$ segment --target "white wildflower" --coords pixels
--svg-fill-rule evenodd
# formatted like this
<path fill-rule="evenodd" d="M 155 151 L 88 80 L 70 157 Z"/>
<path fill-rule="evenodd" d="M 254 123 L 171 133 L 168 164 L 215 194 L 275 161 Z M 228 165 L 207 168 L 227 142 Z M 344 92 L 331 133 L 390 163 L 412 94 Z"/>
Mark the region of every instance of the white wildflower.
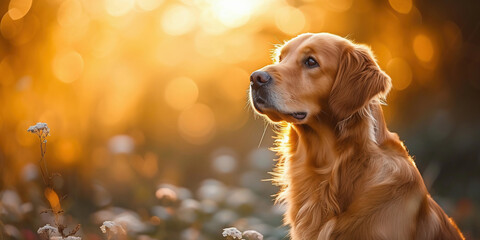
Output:
<path fill-rule="evenodd" d="M 124 234 L 124 236 L 127 232 L 126 229 L 131 232 L 137 233 L 145 231 L 146 227 L 144 223 L 140 220 L 140 218 L 138 214 L 132 211 L 126 211 L 121 213 L 114 217 L 113 222 L 115 222 L 117 226 L 118 234 Z"/>
<path fill-rule="evenodd" d="M 67 240 L 81 240 L 81 237 L 73 236 L 67 236 L 69 237 L 63 239 Z"/>
<path fill-rule="evenodd" d="M 28 132 L 32 132 L 32 133 L 37 131 L 36 127 L 34 126 L 30 126 L 27 130 Z"/>
<path fill-rule="evenodd" d="M 239 230 L 234 227 L 229 227 L 231 228 L 227 228 L 223 229 L 223 234 L 222 232 L 223 237 L 227 237 L 229 236 L 233 238 L 234 239 L 242 239 L 242 234 Z"/>
<path fill-rule="evenodd" d="M 111 233 L 115 234 L 119 233 L 119 229 L 123 234 L 125 231 L 122 225 L 117 223 L 113 221 L 104 221 L 102 226 L 100 228 L 103 234 L 104 233 Z"/>
<path fill-rule="evenodd" d="M 57 228 L 52 226 L 48 224 L 47 224 L 44 226 L 39 228 L 37 232 L 39 234 L 45 233 L 48 234 L 54 234 L 58 233 L 58 229 Z"/>
<path fill-rule="evenodd" d="M 60 236 L 54 236 L 56 237 L 52 237 L 48 240 L 81 240 L 81 237 L 73 236 L 69 236 L 65 238 L 64 238 Z"/>
<path fill-rule="evenodd" d="M 48 128 L 47 124 L 46 123 L 42 123 L 40 122 L 38 123 L 34 126 L 38 129 L 44 129 Z"/>
<path fill-rule="evenodd" d="M 256 231 L 252 230 L 248 230 L 243 232 L 243 237 L 244 237 L 248 240 L 263 240 L 263 235 Z"/>
<path fill-rule="evenodd" d="M 107 229 L 115 233 L 117 232 L 116 227 L 115 228 L 116 224 L 116 223 L 112 221 L 104 221 L 102 226 L 100 228 L 102 232 L 102 233 L 106 233 L 107 231 Z"/>
<path fill-rule="evenodd" d="M 33 126 L 31 126 L 26 130 L 29 132 L 39 134 L 45 135 L 45 137 L 49 135 L 50 130 L 47 124 L 40 122 Z"/>

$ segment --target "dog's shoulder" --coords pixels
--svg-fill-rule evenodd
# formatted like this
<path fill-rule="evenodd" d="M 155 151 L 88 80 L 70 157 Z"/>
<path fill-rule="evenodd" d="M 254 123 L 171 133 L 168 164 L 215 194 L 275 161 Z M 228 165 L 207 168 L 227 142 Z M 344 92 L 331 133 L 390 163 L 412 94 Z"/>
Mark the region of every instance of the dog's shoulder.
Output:
<path fill-rule="evenodd" d="M 424 184 L 421 176 L 412 157 L 403 149 L 400 153 L 397 148 L 396 150 L 384 150 L 372 156 L 369 162 L 369 170 L 367 175 L 369 176 L 369 183 L 373 185 L 390 185 L 393 187 L 400 187 L 408 185 L 421 188 Z"/>

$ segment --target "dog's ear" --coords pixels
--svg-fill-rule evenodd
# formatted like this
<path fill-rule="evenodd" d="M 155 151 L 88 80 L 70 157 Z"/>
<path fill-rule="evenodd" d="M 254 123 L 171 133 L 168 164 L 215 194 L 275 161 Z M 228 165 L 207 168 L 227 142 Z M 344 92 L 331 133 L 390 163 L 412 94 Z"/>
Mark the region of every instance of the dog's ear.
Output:
<path fill-rule="evenodd" d="M 329 105 L 332 112 L 337 120 L 344 120 L 359 110 L 371 101 L 370 100 L 379 95 L 385 96 L 389 91 L 391 87 L 391 80 L 389 76 L 379 68 L 369 48 L 361 45 L 348 45 L 343 51 L 340 61 L 337 75 L 329 97 Z"/>

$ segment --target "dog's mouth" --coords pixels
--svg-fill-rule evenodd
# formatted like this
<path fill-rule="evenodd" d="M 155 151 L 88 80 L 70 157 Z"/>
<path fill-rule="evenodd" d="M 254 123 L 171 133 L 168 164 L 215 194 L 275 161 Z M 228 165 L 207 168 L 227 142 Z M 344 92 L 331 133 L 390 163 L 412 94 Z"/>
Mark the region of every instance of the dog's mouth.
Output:
<path fill-rule="evenodd" d="M 266 101 L 261 98 L 255 98 L 257 99 L 252 99 L 252 101 L 251 101 L 253 104 L 255 110 L 259 113 L 264 114 L 263 108 L 266 108 Z"/>
<path fill-rule="evenodd" d="M 266 115 L 269 118 L 273 121 L 279 121 L 284 120 L 299 123 L 304 120 L 308 116 L 308 112 L 287 112 L 283 111 L 268 103 L 267 101 L 260 97 L 255 97 L 257 98 L 252 98 L 252 104 L 254 108 L 258 113 Z"/>
<path fill-rule="evenodd" d="M 288 115 L 290 115 L 294 118 L 298 120 L 302 120 L 306 118 L 307 114 L 306 112 L 295 112 L 290 114 Z"/>

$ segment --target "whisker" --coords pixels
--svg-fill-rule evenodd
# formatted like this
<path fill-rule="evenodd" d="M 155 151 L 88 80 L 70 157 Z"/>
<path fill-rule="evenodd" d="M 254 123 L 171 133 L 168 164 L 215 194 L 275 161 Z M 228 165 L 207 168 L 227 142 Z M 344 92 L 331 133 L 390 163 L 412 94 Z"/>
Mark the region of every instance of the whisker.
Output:
<path fill-rule="evenodd" d="M 268 124 L 268 122 L 265 122 L 264 126 L 264 130 L 259 143 L 257 147 L 257 149 L 261 147 L 260 146 L 263 141 L 266 131 Z"/>
<path fill-rule="evenodd" d="M 246 90 L 246 100 L 244 109 L 248 109 L 246 108 L 252 109 L 251 102 L 250 93 L 249 95 L 249 90 Z"/>

